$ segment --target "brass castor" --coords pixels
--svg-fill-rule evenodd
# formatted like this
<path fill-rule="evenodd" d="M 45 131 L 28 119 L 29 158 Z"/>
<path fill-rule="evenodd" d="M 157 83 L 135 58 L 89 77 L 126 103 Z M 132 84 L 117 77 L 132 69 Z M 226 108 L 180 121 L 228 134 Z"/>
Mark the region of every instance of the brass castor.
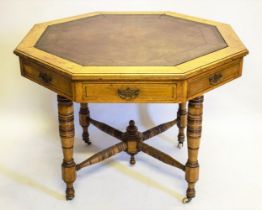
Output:
<path fill-rule="evenodd" d="M 87 145 L 91 145 L 92 143 L 89 138 L 87 139 L 83 139 L 84 141 Z"/>
<path fill-rule="evenodd" d="M 68 195 L 66 195 L 66 200 L 69 200 L 67 201 L 73 200 L 74 196 Z"/>
<path fill-rule="evenodd" d="M 89 145 L 92 143 L 90 140 L 88 132 L 83 132 L 82 137 L 84 142 Z"/>
<path fill-rule="evenodd" d="M 131 165 L 135 165 L 136 161 L 134 155 L 131 155 L 130 162 Z"/>
<path fill-rule="evenodd" d="M 179 142 L 177 146 L 180 150 L 183 146 L 183 143 L 181 142 Z"/>
<path fill-rule="evenodd" d="M 184 197 L 182 201 L 183 203 L 184 204 L 189 203 L 192 199 L 193 198 Z"/>
<path fill-rule="evenodd" d="M 67 188 L 66 191 L 66 200 L 72 200 L 73 199 L 75 195 L 74 188 Z"/>

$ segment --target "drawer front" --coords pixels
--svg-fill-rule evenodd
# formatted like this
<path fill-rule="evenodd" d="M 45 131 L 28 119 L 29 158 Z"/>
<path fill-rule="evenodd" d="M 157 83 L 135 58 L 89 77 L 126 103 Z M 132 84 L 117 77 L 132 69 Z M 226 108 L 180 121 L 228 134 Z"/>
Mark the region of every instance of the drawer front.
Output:
<path fill-rule="evenodd" d="M 156 83 L 125 83 L 121 84 L 117 83 L 80 83 L 77 87 L 75 92 L 77 92 L 76 101 L 101 102 L 115 102 L 119 103 L 142 102 L 174 102 L 177 97 L 177 83 L 166 83 L 162 84 Z"/>
<path fill-rule="evenodd" d="M 219 86 L 236 78 L 240 76 L 241 76 L 242 66 L 242 60 L 238 60 L 231 63 L 215 69 L 207 73 L 205 73 L 188 80 L 188 98 L 191 98 L 198 95 L 202 95 L 202 93 L 206 92 Z"/>
<path fill-rule="evenodd" d="M 31 80 L 58 93 L 60 93 L 66 96 L 70 97 L 72 96 L 72 92 L 70 80 L 67 78 L 43 67 L 39 65 L 32 63 L 28 61 L 21 61 L 21 67 L 22 75 Z"/>

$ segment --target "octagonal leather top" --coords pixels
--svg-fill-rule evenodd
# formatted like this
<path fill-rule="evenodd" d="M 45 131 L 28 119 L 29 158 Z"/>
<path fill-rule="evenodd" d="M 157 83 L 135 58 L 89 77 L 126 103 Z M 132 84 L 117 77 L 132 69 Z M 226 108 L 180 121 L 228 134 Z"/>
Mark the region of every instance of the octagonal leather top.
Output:
<path fill-rule="evenodd" d="M 227 47 L 226 43 L 218 30 L 215 26 L 184 19 L 163 14 L 102 14 L 88 17 L 48 26 L 40 38 L 34 46 L 38 49 L 84 66 L 174 66 Z"/>
<path fill-rule="evenodd" d="M 248 52 L 247 48 L 243 44 L 230 25 L 209 20 L 194 17 L 172 12 L 162 12 L 100 12 L 88 13 L 76 16 L 51 21 L 34 25 L 30 31 L 14 51 L 20 58 L 29 60 L 44 67 L 75 80 L 141 80 L 145 79 L 156 80 L 183 80 L 202 73 L 236 59 L 244 57 Z"/>

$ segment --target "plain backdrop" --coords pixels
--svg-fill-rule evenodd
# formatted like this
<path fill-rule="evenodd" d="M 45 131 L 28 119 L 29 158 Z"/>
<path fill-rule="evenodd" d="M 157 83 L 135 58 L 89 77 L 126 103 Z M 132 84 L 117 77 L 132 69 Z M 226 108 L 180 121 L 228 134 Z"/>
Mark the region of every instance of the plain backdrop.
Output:
<path fill-rule="evenodd" d="M 46 0 L 0 0 L 0 169 L 0 210 L 73 209 L 101 210 L 146 209 L 154 210 L 187 209 L 216 210 L 231 209 L 262 209 L 261 197 L 262 191 L 262 159 L 261 154 L 262 110 L 262 0 L 190 0 L 184 1 L 176 0 Z M 65 186 L 61 179 L 60 165 L 62 160 L 62 154 L 58 132 L 56 94 L 20 76 L 18 58 L 13 54 L 13 50 L 35 23 L 76 15 L 94 11 L 172 11 L 231 24 L 234 29 L 251 53 L 245 59 L 242 77 L 205 95 L 203 130 L 199 159 L 200 165 L 200 178 L 196 186 L 197 196 L 191 203 L 184 206 L 181 202 L 187 186 L 182 172 L 159 162 L 144 154 L 137 154 L 137 164 L 133 167 L 128 166 L 129 156 L 122 153 L 100 164 L 81 170 L 75 183 L 76 197 L 71 203 L 64 200 Z M 177 104 L 89 104 L 92 117 L 124 130 L 129 120 L 134 118 L 141 131 L 176 117 Z M 81 140 L 81 130 L 77 122 L 79 105 L 75 104 L 76 139 L 75 148 L 75 160 L 79 162 L 96 152 L 118 142 L 90 125 L 90 132 L 93 143 L 89 148 Z M 187 156 L 186 147 L 181 150 L 176 148 L 177 127 L 175 127 L 148 142 L 175 157 L 185 163 Z"/>

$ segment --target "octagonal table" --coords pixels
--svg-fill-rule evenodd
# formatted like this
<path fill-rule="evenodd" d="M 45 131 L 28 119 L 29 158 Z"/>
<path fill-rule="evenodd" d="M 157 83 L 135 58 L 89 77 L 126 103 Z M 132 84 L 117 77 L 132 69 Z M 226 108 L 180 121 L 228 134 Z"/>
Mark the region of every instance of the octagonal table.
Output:
<path fill-rule="evenodd" d="M 104 160 L 122 151 L 130 154 L 130 163 L 135 165 L 135 155 L 141 151 L 165 163 L 185 171 L 185 175 L 188 186 L 184 202 L 190 201 L 195 195 L 195 185 L 199 173 L 198 154 L 201 132 L 203 94 L 241 76 L 242 70 L 243 58 L 248 52 L 229 25 L 170 12 L 99 12 L 43 23 L 35 25 L 15 50 L 20 59 L 21 72 L 23 76 L 57 93 L 58 97 L 59 128 L 64 158 L 62 165 L 63 179 L 67 185 L 66 192 L 66 198 L 71 200 L 74 196 L 73 184 L 76 178 L 76 171 Z M 134 121 L 131 119 L 125 132 L 121 131 L 90 117 L 88 106 L 89 102 L 116 103 L 179 103 L 177 118 L 171 121 L 142 132 L 138 131 Z M 117 138 L 120 142 L 92 156 L 77 165 L 73 158 L 74 130 L 73 101 L 81 103 L 79 115 L 80 123 L 83 128 L 83 139 L 86 143 L 91 144 L 89 137 L 88 128 L 91 123 L 106 133 Z M 184 165 L 172 157 L 145 143 L 148 139 L 165 131 L 176 124 L 179 129 L 178 137 L 179 147 L 183 146 L 185 138 L 184 130 L 187 126 L 187 137 L 188 159 Z M 187 114 L 187 101 L 189 101 Z"/>

